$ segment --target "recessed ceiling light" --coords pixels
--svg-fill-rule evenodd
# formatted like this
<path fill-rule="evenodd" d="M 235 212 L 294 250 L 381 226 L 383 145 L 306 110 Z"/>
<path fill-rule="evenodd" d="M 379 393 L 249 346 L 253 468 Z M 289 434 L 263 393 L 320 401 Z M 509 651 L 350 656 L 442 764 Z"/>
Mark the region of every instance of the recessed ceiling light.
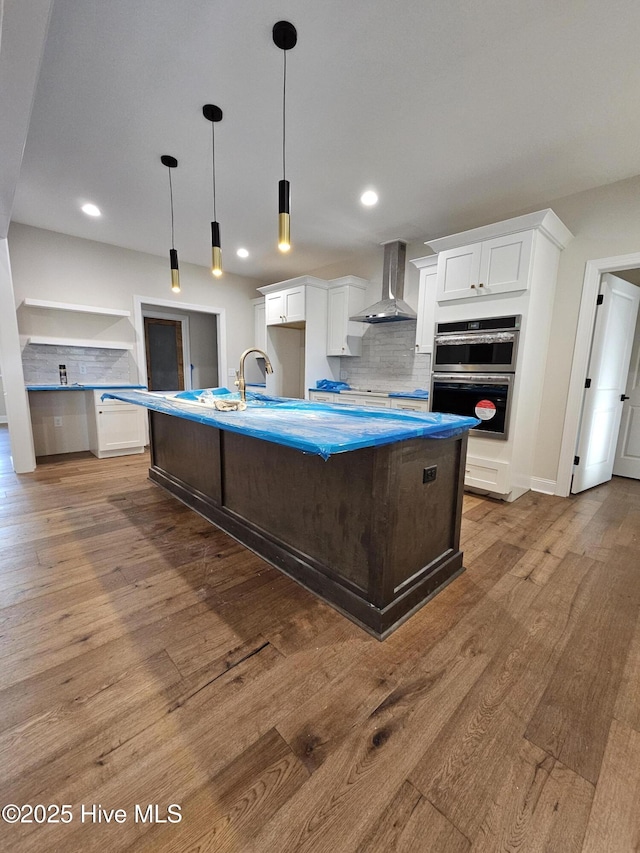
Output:
<path fill-rule="evenodd" d="M 246 258 L 250 255 L 249 254 L 248 250 L 244 248 L 239 248 L 237 251 L 237 256 L 241 258 Z"/>
<path fill-rule="evenodd" d="M 97 217 L 101 215 L 100 209 L 95 205 L 91 203 L 83 204 L 81 210 L 88 216 Z"/>
<path fill-rule="evenodd" d="M 361 196 L 360 200 L 363 205 L 367 206 L 371 206 L 375 205 L 378 201 L 378 196 L 376 192 L 372 190 L 366 190 Z"/>

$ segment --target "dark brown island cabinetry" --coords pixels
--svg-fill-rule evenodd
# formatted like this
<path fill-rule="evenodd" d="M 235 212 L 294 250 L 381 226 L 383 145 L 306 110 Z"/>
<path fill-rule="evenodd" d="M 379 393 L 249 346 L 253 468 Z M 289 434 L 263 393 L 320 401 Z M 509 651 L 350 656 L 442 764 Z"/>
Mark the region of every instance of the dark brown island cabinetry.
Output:
<path fill-rule="evenodd" d="M 289 575 L 379 639 L 385 638 L 463 569 L 459 542 L 467 432 L 451 438 L 415 438 L 335 454 L 326 459 L 289 447 L 156 411 L 150 411 L 151 459 L 150 478 L 280 570 Z"/>

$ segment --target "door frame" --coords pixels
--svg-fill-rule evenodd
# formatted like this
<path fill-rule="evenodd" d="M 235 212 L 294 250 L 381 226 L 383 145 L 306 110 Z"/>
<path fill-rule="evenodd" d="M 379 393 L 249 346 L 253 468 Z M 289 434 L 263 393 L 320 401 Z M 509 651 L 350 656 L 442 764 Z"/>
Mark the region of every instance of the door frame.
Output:
<path fill-rule="evenodd" d="M 134 295 L 133 300 L 134 309 L 133 314 L 133 320 L 136 336 L 136 358 L 140 384 L 146 385 L 147 368 L 145 346 L 143 311 L 143 304 L 152 308 L 169 309 L 216 315 L 217 328 L 218 381 L 220 385 L 227 376 L 226 316 L 226 309 L 209 305 L 203 305 L 187 303 L 178 303 L 174 300 L 159 299 L 152 296 L 146 296 Z M 169 318 L 169 312 L 165 312 L 168 319 L 189 319 L 178 315 Z M 189 369 L 189 385 L 191 380 Z M 187 366 L 191 362 L 186 362 Z"/>
<path fill-rule="evenodd" d="M 567 497 L 570 493 L 571 483 L 579 429 L 584 391 L 584 384 L 587 373 L 596 315 L 596 304 L 602 274 L 619 272 L 640 267 L 640 251 L 632 254 L 591 260 L 586 262 L 579 315 L 575 341 L 559 461 L 556 494 Z"/>
<path fill-rule="evenodd" d="M 145 367 L 148 372 L 146 340 L 146 334 L 144 330 L 144 322 L 145 318 L 149 319 L 168 320 L 179 322 L 181 327 L 184 390 L 191 390 L 190 351 L 189 326 L 189 318 L 183 315 L 171 313 L 145 307 L 142 311 L 143 339 L 145 346 Z M 145 384 L 149 373 L 145 372 Z"/>

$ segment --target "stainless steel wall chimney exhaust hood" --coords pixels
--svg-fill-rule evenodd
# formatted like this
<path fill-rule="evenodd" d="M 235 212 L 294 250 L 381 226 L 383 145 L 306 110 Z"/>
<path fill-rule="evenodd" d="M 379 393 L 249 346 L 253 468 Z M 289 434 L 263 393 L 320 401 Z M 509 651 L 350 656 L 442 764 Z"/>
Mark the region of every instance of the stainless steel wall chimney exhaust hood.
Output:
<path fill-rule="evenodd" d="M 385 323 L 417 319 L 416 312 L 403 300 L 406 253 L 406 242 L 399 240 L 394 240 L 384 244 L 383 277 L 382 299 L 364 310 L 361 314 L 349 318 L 353 321 L 368 323 Z"/>

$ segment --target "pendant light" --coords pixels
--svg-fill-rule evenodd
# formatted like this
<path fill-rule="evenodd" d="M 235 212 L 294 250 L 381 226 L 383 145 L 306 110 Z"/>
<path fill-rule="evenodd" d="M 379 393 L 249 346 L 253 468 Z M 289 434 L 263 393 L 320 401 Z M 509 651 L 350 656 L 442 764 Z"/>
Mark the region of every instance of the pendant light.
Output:
<path fill-rule="evenodd" d="M 283 51 L 283 72 L 282 149 L 283 179 L 279 181 L 279 214 L 278 247 L 281 252 L 288 252 L 290 248 L 290 185 L 286 177 L 285 159 L 286 147 L 286 52 L 296 46 L 297 40 L 297 30 L 289 21 L 280 21 L 273 26 L 272 35 L 275 45 Z"/>
<path fill-rule="evenodd" d="M 211 272 L 216 277 L 222 276 L 222 259 L 219 224 L 217 220 L 216 209 L 216 191 L 215 168 L 215 139 L 214 128 L 216 123 L 222 120 L 223 112 L 219 107 L 212 104 L 203 105 L 203 114 L 205 118 L 211 122 L 212 140 L 212 184 L 213 206 L 213 220 L 211 223 L 211 234 L 212 256 Z"/>
<path fill-rule="evenodd" d="M 178 257 L 174 242 L 174 221 L 173 198 L 171 173 L 171 169 L 176 168 L 178 164 L 177 159 L 169 155 L 162 155 L 160 159 L 162 164 L 168 168 L 169 178 L 171 217 L 171 246 L 170 253 L 171 281 L 171 288 L 173 292 L 178 293 L 181 291 L 180 284 Z"/>

